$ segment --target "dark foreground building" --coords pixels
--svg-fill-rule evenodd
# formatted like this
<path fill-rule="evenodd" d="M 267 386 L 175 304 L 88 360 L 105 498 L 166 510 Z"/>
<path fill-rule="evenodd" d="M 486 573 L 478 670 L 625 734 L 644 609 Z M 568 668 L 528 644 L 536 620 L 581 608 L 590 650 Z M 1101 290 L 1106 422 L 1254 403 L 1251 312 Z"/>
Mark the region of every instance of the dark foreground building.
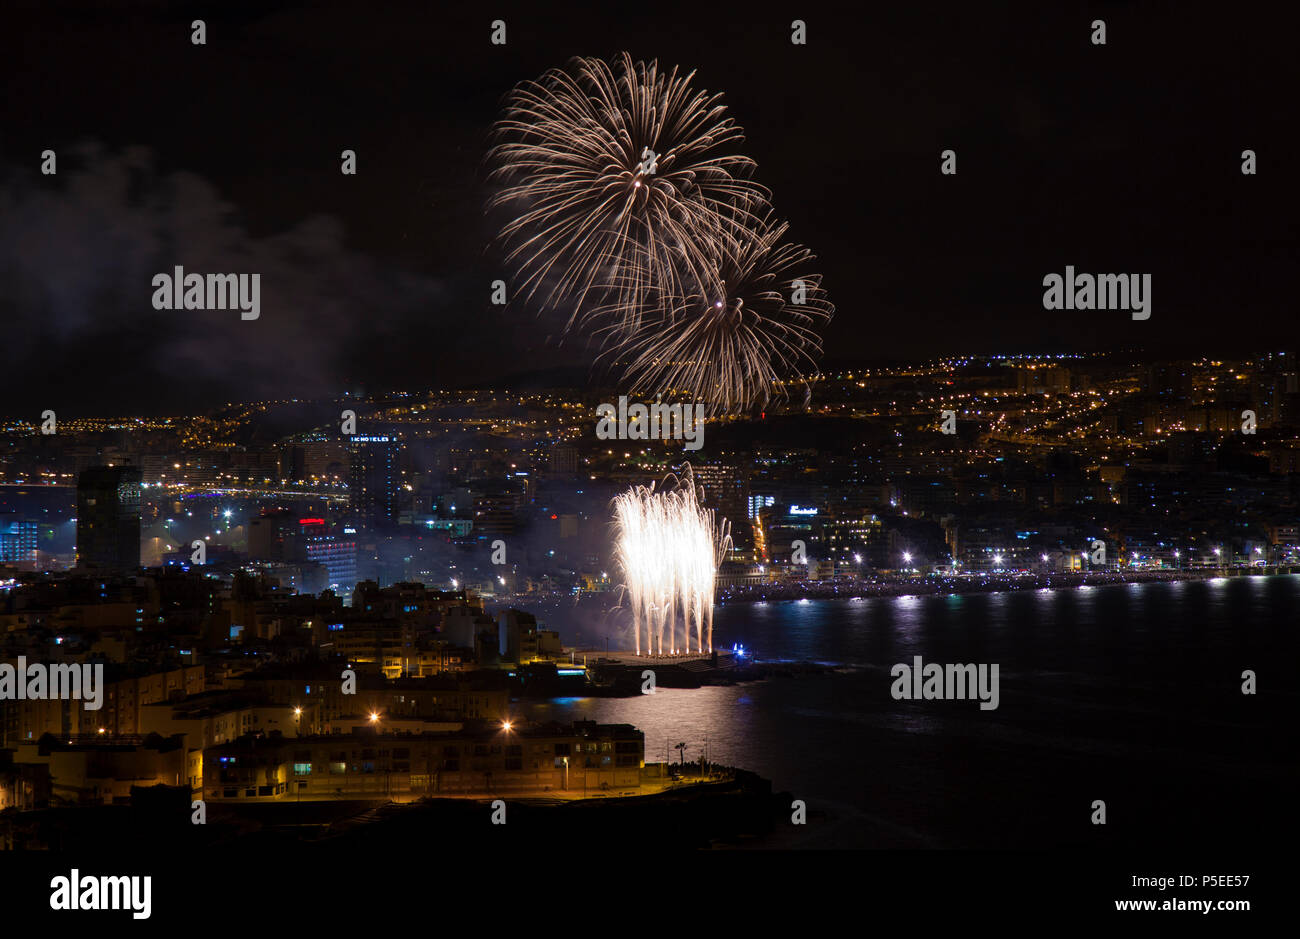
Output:
<path fill-rule="evenodd" d="M 522 724 L 510 727 L 492 722 L 427 733 L 385 733 L 357 727 L 351 733 L 293 737 L 247 737 L 203 751 L 203 799 L 210 800 L 321 798 L 386 798 L 402 802 L 428 796 L 495 792 L 510 793 L 554 791 L 573 793 L 624 790 L 639 787 L 644 758 L 644 734 L 630 725 L 609 725 L 582 721 L 571 724 Z"/>
<path fill-rule="evenodd" d="M 140 566 L 141 500 L 141 469 L 130 466 L 102 466 L 88 468 L 79 475 L 77 490 L 77 566 L 108 571 L 132 572 Z"/>

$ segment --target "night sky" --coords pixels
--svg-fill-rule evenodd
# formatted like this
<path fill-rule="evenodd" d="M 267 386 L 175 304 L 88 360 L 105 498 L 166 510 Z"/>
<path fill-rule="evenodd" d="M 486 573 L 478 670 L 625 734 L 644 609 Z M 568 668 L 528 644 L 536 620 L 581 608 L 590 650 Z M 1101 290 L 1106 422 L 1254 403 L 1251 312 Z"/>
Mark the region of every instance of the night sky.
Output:
<path fill-rule="evenodd" d="M 829 361 L 925 359 L 941 354 L 1132 349 L 1171 355 L 1296 348 L 1295 45 L 1290 28 L 1248 8 L 1093 4 L 855 13 L 799 2 L 766 13 L 734 3 L 718 14 L 698 4 L 468 5 L 278 5 L 205 3 L 27 4 L 6 11 L 0 35 L 0 308 L 4 414 L 54 407 L 62 413 L 178 412 L 235 399 L 495 383 L 563 365 L 585 376 L 594 354 L 577 338 L 560 343 L 528 309 L 491 307 L 488 284 L 504 274 L 484 212 L 488 132 L 510 87 L 576 55 L 611 56 L 621 51 L 697 70 L 696 84 L 723 93 L 793 238 L 814 250 L 838 314 L 825 333 Z M 242 323 L 237 312 L 153 311 L 150 278 L 181 263 L 192 272 L 261 272 L 262 318 Z M 1151 273 L 1152 319 L 1134 323 L 1126 312 L 1058 313 L 1042 309 L 1042 277 L 1070 265 L 1094 273 Z M 58 151 L 58 176 L 39 175 L 40 152 Z M 958 176 L 939 174 L 942 149 L 957 150 Z M 807 20 L 808 45 L 790 44 L 791 19 Z M 358 176 L 339 173 L 342 149 L 358 152 Z M 207 46 L 190 44 L 191 19 L 207 20 Z M 490 45 L 490 21 L 507 20 L 508 44 Z M 1241 175 L 1240 152 L 1257 151 L 1259 175 Z M 1090 22 L 1106 20 L 1107 46 L 1092 46 Z"/>

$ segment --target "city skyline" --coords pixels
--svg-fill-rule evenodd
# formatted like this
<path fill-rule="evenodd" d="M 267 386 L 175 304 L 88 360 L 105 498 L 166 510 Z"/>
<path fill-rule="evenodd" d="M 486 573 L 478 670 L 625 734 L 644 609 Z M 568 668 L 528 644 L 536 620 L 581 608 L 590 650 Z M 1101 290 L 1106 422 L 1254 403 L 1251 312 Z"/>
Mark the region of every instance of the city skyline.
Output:
<path fill-rule="evenodd" d="M 746 594 L 787 568 L 781 545 L 802 538 L 811 581 L 903 566 L 954 573 L 1000 570 L 1179 569 L 1204 565 L 1211 547 L 1267 562 L 1286 557 L 1272 548 L 1293 514 L 1286 481 L 1300 458 L 1293 431 L 1300 409 L 1300 372 L 1284 352 L 1244 359 L 1141 363 L 1125 356 L 975 357 L 891 367 L 873 366 L 821 377 L 813 404 L 700 425 L 695 441 L 603 440 L 598 389 L 476 390 L 392 394 L 382 399 L 251 403 L 208 416 L 85 418 L 9 426 L 28 442 L 0 461 L 15 550 L 66 553 L 71 531 L 61 527 L 57 484 L 94 486 L 95 465 L 131 466 L 140 477 L 142 564 L 183 563 L 195 535 L 211 543 L 208 564 L 240 566 L 245 556 L 298 588 L 348 590 L 361 579 L 437 581 L 509 594 L 540 578 L 560 590 L 606 590 L 615 559 L 601 526 L 613 516 L 602 506 L 629 485 L 661 485 L 690 466 L 708 508 L 731 532 L 720 582 L 726 594 Z M 1216 520 L 1187 495 L 1226 488 L 1249 516 Z M 506 537 L 515 559 L 497 571 L 487 564 L 487 544 Z M 303 423 L 303 410 L 326 416 L 341 404 L 360 409 L 356 418 Z M 438 561 L 410 539 L 428 535 L 455 547 Z M 1101 563 L 1075 553 L 1100 538 L 1111 557 Z M 407 558 L 395 568 L 379 558 L 404 544 Z"/>

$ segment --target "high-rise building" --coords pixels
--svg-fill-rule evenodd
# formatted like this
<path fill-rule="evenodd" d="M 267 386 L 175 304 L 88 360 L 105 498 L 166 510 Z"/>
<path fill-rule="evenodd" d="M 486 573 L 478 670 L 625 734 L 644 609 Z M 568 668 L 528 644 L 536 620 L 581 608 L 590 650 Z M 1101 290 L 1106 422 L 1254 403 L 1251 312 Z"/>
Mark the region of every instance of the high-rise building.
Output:
<path fill-rule="evenodd" d="M 79 475 L 77 491 L 77 557 L 79 566 L 119 571 L 135 571 L 140 565 L 141 511 L 141 469 L 133 466 L 98 466 L 88 468 Z"/>
<path fill-rule="evenodd" d="M 307 479 L 307 453 L 302 445 L 289 445 L 282 448 L 279 454 L 279 472 L 280 478 L 288 481 L 301 482 Z"/>
<path fill-rule="evenodd" d="M 330 589 L 341 595 L 352 591 L 357 582 L 357 545 L 355 540 L 347 536 L 327 532 L 322 528 L 319 533 L 301 535 L 302 549 L 307 561 L 322 565 L 326 569 Z"/>
<path fill-rule="evenodd" d="M 515 514 L 519 499 L 517 494 L 509 492 L 495 492 L 475 495 L 473 529 L 477 539 L 488 540 L 500 536 L 512 536 L 515 532 Z"/>
<path fill-rule="evenodd" d="M 579 462 L 577 449 L 571 445 L 561 444 L 552 447 L 549 454 L 548 467 L 550 475 L 557 478 L 570 478 L 577 474 Z"/>
<path fill-rule="evenodd" d="M 1251 399 L 1254 404 L 1260 424 L 1267 427 L 1277 424 L 1295 422 L 1297 417 L 1296 406 L 1300 401 L 1300 374 L 1293 370 L 1276 369 L 1262 372 L 1254 380 Z"/>
<path fill-rule="evenodd" d="M 399 443 L 395 435 L 366 435 L 352 437 L 350 443 L 351 458 L 350 503 L 352 514 L 359 523 L 368 527 L 396 524 L 400 510 L 399 497 L 400 490 Z"/>
<path fill-rule="evenodd" d="M 267 509 L 249 520 L 248 535 L 248 549 L 250 557 L 260 560 L 282 561 L 287 560 L 286 539 L 296 535 L 300 527 L 298 514 L 287 509 Z"/>
<path fill-rule="evenodd" d="M 39 526 L 37 522 L 29 519 L 22 518 L 13 513 L 0 513 L 0 563 L 28 563 L 37 561 Z"/>
<path fill-rule="evenodd" d="M 749 545 L 751 537 L 748 522 L 751 517 L 749 499 L 750 494 L 748 475 L 739 465 L 704 463 L 693 468 L 693 474 L 701 505 L 715 510 L 719 523 L 724 519 L 730 522 L 733 543 Z"/>

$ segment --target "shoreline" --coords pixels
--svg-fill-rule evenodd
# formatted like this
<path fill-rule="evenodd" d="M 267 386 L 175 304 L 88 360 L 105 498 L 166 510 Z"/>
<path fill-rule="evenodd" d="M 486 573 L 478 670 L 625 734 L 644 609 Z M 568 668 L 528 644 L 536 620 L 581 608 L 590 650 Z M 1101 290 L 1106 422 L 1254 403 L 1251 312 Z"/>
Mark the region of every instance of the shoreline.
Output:
<path fill-rule="evenodd" d="M 1223 568 L 1070 574 L 1014 574 L 935 576 L 895 580 L 846 582 L 834 581 L 823 584 L 760 585 L 752 588 L 734 587 L 721 590 L 716 601 L 718 605 L 809 600 L 841 599 L 848 600 L 888 597 L 958 595 L 1034 590 L 1059 590 L 1123 584 L 1172 583 L 1193 582 L 1231 577 L 1274 576 L 1300 573 L 1300 568 L 1286 565 L 1267 568 Z"/>
<path fill-rule="evenodd" d="M 1048 575 L 1020 573 L 920 577 L 901 579 L 850 581 L 841 579 L 827 582 L 801 582 L 719 588 L 715 600 L 717 606 L 738 603 L 796 601 L 802 599 L 860 599 L 917 595 L 959 595 L 1037 589 L 1063 590 L 1086 586 L 1103 586 L 1127 583 L 1162 583 L 1193 582 L 1226 578 L 1300 574 L 1300 564 L 1284 564 L 1266 567 L 1198 568 L 1128 572 L 1053 573 Z M 575 597 L 571 594 L 542 595 L 528 594 L 484 596 L 493 606 L 503 609 L 512 605 L 521 608 L 553 606 L 576 607 L 599 604 L 611 591 L 602 591 Z"/>

